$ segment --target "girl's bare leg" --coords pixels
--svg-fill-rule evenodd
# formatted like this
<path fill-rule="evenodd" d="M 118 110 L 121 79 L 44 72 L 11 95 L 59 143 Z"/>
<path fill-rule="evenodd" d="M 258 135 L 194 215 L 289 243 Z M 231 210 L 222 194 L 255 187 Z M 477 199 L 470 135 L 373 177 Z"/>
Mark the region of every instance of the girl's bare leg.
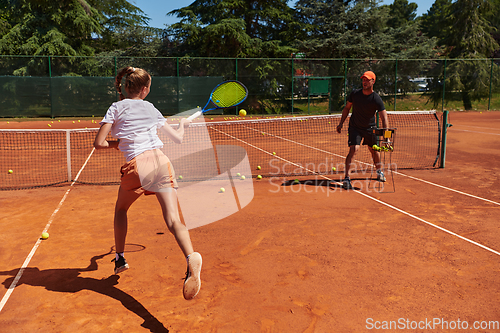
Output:
<path fill-rule="evenodd" d="M 128 223 L 127 214 L 128 210 L 132 204 L 134 202 L 139 198 L 140 194 L 130 191 L 123 190 L 120 185 L 118 196 L 115 207 L 114 226 L 115 248 L 116 253 L 123 253 L 124 251 L 126 236 L 127 235 Z"/>
<path fill-rule="evenodd" d="M 190 239 L 189 232 L 185 225 L 181 222 L 177 204 L 177 193 L 173 190 L 166 192 L 157 192 L 156 195 L 162 209 L 164 219 L 170 232 L 173 234 L 180 248 L 186 257 L 194 252 L 192 244 Z"/>

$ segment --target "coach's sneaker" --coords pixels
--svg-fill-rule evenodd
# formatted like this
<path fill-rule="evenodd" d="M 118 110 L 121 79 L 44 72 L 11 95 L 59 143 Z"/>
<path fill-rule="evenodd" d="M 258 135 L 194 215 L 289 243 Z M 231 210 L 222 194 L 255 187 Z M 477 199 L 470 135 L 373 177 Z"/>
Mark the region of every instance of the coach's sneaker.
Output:
<path fill-rule="evenodd" d="M 384 173 L 380 170 L 378 170 L 376 171 L 377 175 L 377 181 L 382 182 L 386 182 L 386 179 Z"/>
<path fill-rule="evenodd" d="M 342 187 L 347 190 L 352 189 L 353 189 L 353 186 L 352 185 L 349 177 L 347 177 L 343 179 L 342 183 L 343 183 Z"/>
<path fill-rule="evenodd" d="M 130 268 L 124 257 L 120 255 L 117 256 L 120 258 L 116 259 L 116 258 L 112 260 L 112 262 L 114 261 L 115 262 L 115 266 L 114 273 L 115 275 L 120 273 Z"/>
<path fill-rule="evenodd" d="M 185 281 L 184 280 L 183 295 L 186 300 L 192 299 L 199 293 L 201 286 L 201 280 L 200 276 L 202 264 L 202 258 L 200 254 L 195 252 L 188 256 L 188 264 Z"/>

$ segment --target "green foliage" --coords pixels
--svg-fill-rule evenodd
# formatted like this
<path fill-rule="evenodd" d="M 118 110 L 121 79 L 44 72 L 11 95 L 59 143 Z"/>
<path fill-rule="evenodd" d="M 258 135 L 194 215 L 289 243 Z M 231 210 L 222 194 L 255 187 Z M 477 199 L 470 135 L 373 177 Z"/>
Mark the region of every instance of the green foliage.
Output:
<path fill-rule="evenodd" d="M 379 7 L 371 1 L 364 0 L 352 1 L 328 0 L 298 0 L 297 5 L 297 18 L 306 28 L 305 36 L 295 45 L 311 57 L 324 58 L 362 58 L 407 57 L 411 56 L 420 57 L 429 57 L 434 56 L 435 40 L 430 39 L 420 33 L 420 25 L 414 21 L 416 7 L 415 3 L 409 3 L 405 0 L 396 0 L 393 5 Z"/>
<path fill-rule="evenodd" d="M 94 51 L 90 46 L 92 39 L 90 35 L 101 32 L 102 15 L 84 0 L 65 0 L 56 2 L 48 0 L 2 0 L 8 11 L 4 14 L 10 27 L 0 40 L 0 54 L 41 55 L 91 55 Z"/>
<path fill-rule="evenodd" d="M 416 11 L 419 6 L 415 3 L 410 3 L 406 0 L 395 0 L 393 4 L 389 5 L 390 9 L 389 13 L 390 17 L 388 21 L 388 26 L 393 28 L 397 28 L 402 27 L 406 25 L 415 20 L 416 16 Z"/>
<path fill-rule="evenodd" d="M 287 31 L 287 26 L 293 19 L 293 10 L 287 6 L 287 0 L 254 0 L 250 1 L 236 0 L 196 0 L 191 5 L 168 13 L 180 17 L 181 21 L 167 28 L 167 44 L 170 48 L 169 55 L 180 56 L 240 57 L 278 57 L 289 56 L 293 49 L 285 45 L 290 35 Z"/>
<path fill-rule="evenodd" d="M 451 20 L 451 8 L 452 0 L 436 0 L 427 13 L 423 14 L 420 19 L 422 32 L 429 37 L 437 37 L 439 45 L 443 45 L 445 40 L 446 36 L 450 34 L 451 29 L 450 28 L 453 23 Z"/>

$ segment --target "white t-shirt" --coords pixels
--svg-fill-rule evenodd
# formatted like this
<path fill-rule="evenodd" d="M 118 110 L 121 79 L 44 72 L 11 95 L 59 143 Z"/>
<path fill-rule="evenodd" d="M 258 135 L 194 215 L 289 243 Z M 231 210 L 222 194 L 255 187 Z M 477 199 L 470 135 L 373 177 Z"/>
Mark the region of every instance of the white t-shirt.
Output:
<path fill-rule="evenodd" d="M 162 127 L 166 121 L 162 114 L 156 109 L 152 103 L 142 100 L 125 99 L 111 105 L 100 124 L 108 123 L 112 123 L 111 136 L 120 139 L 119 148 L 123 153 L 127 162 L 142 153 L 149 150 L 163 148 L 163 143 L 159 138 L 157 134 L 157 129 Z"/>

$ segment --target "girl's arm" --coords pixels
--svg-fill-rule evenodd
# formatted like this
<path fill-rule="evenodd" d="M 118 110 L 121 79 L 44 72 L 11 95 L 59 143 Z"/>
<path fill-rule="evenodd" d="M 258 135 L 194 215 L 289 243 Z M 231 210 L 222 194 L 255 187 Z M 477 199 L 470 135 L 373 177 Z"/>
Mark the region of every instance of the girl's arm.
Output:
<path fill-rule="evenodd" d="M 118 149 L 119 140 L 117 141 L 113 141 L 107 142 L 106 138 L 109 133 L 111 129 L 112 125 L 111 123 L 104 123 L 100 128 L 96 136 L 94 143 L 94 147 L 97 149 L 109 148 L 113 148 Z"/>
<path fill-rule="evenodd" d="M 177 130 L 174 130 L 166 121 L 163 127 L 161 128 L 171 140 L 178 144 L 182 143 L 182 141 L 184 133 L 184 128 L 190 126 L 188 125 L 192 122 L 186 118 L 182 118 L 180 122 L 179 126 Z"/>

